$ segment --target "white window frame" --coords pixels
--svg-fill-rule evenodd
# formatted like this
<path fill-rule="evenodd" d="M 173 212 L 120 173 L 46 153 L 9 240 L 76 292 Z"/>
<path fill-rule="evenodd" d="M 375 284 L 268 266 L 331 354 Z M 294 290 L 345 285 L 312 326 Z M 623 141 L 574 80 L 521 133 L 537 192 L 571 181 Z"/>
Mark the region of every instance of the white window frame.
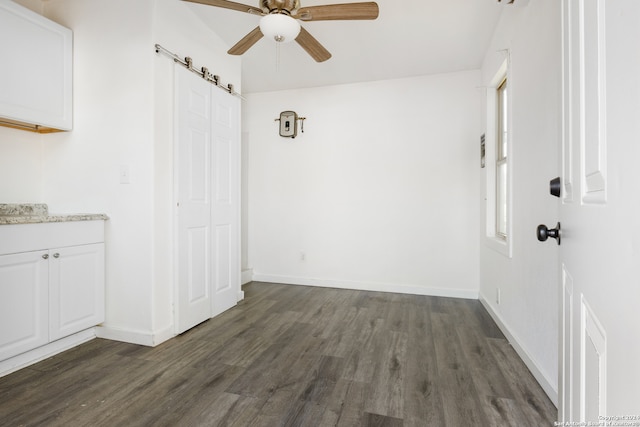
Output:
<path fill-rule="evenodd" d="M 508 59 L 505 59 L 490 82 L 487 89 L 486 106 L 486 180 L 485 184 L 486 194 L 486 206 L 485 245 L 508 257 L 512 257 L 512 196 L 511 192 L 512 186 L 512 160 L 513 156 L 512 131 L 512 117 L 513 87 L 509 72 Z M 498 106 L 498 89 L 505 80 L 508 88 L 507 105 L 507 121 L 506 192 L 506 234 L 497 233 L 497 192 L 498 138 L 499 127 Z"/>
<path fill-rule="evenodd" d="M 495 212 L 495 237 L 506 241 L 508 234 L 508 217 L 507 213 L 508 199 L 508 160 L 509 136 L 510 130 L 508 122 L 510 118 L 508 106 L 509 94 L 509 82 L 505 76 L 496 89 L 496 123 L 495 142 L 496 148 L 495 175 L 496 189 Z M 499 170 L 504 167 L 505 181 L 501 182 Z M 505 196 L 501 201 L 500 191 L 504 187 Z M 506 102 L 502 102 L 502 93 L 506 94 Z M 507 119 L 506 124 L 504 119 L 505 114 Z M 501 223 L 504 222 L 504 230 Z M 504 213 L 500 212 L 504 209 Z"/>

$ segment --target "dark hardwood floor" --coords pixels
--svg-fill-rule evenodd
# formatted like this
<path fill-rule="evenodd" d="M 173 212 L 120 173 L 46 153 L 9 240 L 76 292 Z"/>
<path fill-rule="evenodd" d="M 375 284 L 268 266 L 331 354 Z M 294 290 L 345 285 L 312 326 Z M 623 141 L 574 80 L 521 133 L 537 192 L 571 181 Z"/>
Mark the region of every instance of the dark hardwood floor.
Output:
<path fill-rule="evenodd" d="M 556 419 L 556 409 L 478 301 L 258 283 L 245 286 L 245 299 L 236 307 L 155 348 L 97 339 L 0 379 L 0 426 L 408 426 L 551 426 Z"/>

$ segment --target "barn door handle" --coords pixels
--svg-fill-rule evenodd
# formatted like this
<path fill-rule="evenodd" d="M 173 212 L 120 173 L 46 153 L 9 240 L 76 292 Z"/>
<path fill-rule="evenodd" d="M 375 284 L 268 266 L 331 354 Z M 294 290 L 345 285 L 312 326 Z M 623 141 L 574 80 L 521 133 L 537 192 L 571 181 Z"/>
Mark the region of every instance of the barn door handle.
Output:
<path fill-rule="evenodd" d="M 542 242 L 546 241 L 550 237 L 556 239 L 558 245 L 562 244 L 561 243 L 561 225 L 559 221 L 555 228 L 550 229 L 545 225 L 539 225 L 537 228 L 537 236 L 538 240 Z"/>

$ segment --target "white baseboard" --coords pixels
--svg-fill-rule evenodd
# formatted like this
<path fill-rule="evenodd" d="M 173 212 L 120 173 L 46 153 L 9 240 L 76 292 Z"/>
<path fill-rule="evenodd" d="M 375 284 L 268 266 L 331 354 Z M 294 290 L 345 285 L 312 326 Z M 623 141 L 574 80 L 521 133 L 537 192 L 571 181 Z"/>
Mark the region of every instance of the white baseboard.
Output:
<path fill-rule="evenodd" d="M 253 279 L 253 269 L 246 269 L 248 270 L 243 270 L 241 273 L 241 285 L 244 285 L 252 281 Z"/>
<path fill-rule="evenodd" d="M 24 353 L 15 356 L 0 362 L 0 377 L 4 376 L 16 371 L 56 355 L 84 343 L 96 338 L 95 328 L 91 328 L 53 342 Z"/>
<path fill-rule="evenodd" d="M 152 332 L 129 330 L 115 328 L 107 326 L 100 326 L 96 327 L 96 337 L 112 340 L 152 347 L 156 346 L 172 338 L 176 335 L 172 326 L 160 331 Z"/>
<path fill-rule="evenodd" d="M 437 296 L 470 299 L 478 299 L 479 291 L 474 289 L 463 289 L 441 288 L 401 284 L 393 284 L 373 282 L 366 282 L 343 280 L 321 279 L 288 276 L 270 275 L 255 273 L 253 275 L 253 281 L 272 283 L 280 283 L 285 284 L 334 288 L 396 293 L 431 296 Z"/>
<path fill-rule="evenodd" d="M 536 362 L 531 358 L 529 353 L 517 337 L 506 325 L 499 314 L 495 312 L 493 308 L 484 297 L 484 296 L 480 294 L 479 299 L 488 312 L 505 336 L 516 352 L 522 360 L 550 399 L 557 408 L 558 402 L 558 391 L 554 384 L 542 371 Z"/>

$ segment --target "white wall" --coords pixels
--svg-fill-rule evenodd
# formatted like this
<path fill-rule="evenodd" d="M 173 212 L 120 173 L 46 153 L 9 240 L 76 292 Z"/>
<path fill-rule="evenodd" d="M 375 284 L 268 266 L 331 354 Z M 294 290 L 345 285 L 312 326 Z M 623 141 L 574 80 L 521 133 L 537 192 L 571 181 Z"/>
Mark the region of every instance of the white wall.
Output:
<path fill-rule="evenodd" d="M 549 181 L 559 175 L 559 161 L 561 72 L 560 63 L 560 4 L 555 0 L 531 1 L 526 8 L 505 8 L 483 66 L 483 84 L 487 86 L 505 57 L 504 49 L 509 49 L 511 59 L 509 75 L 512 119 L 512 142 L 510 154 L 512 169 L 512 241 L 513 249 L 511 258 L 493 249 L 482 229 L 480 257 L 480 297 L 511 340 L 514 346 L 551 398 L 557 399 L 558 315 L 558 249 L 553 240 L 543 243 L 537 242 L 535 230 L 538 224 L 555 225 L 558 219 L 558 199 L 549 195 Z M 486 224 L 484 202 L 481 209 L 482 224 Z M 501 304 L 496 303 L 496 291 L 501 290 Z M 484 201 L 487 193 L 485 186 L 482 197 Z"/>
<path fill-rule="evenodd" d="M 43 201 L 42 188 L 42 139 L 48 136 L 20 130 L 0 127 L 0 203 L 39 203 Z"/>
<path fill-rule="evenodd" d="M 45 144 L 43 181 L 45 200 L 53 212 L 74 212 L 85 211 L 106 212 L 111 218 L 106 224 L 106 327 L 141 334 L 151 332 L 153 249 L 153 141 L 153 42 L 152 38 L 153 0 L 104 2 L 92 0 L 49 0 L 45 6 L 45 15 L 74 31 L 74 119 L 72 132 L 56 134 Z M 119 165 L 130 167 L 131 184 L 119 184 Z"/>
<path fill-rule="evenodd" d="M 102 334 L 108 337 L 152 345 L 170 337 L 173 332 L 172 232 L 173 160 L 173 60 L 156 54 L 153 46 L 157 42 L 180 55 L 193 57 L 196 67 L 205 66 L 240 89 L 240 60 L 226 55 L 226 47 L 216 35 L 201 22 L 188 3 L 169 0 L 114 0 L 107 2 L 95 0 L 48 0 L 44 5 L 44 15 L 74 31 L 74 130 L 67 133 L 40 135 L 0 128 L 0 202 L 46 202 L 52 212 L 106 212 L 111 218 L 106 224 L 106 320 Z M 119 184 L 119 169 L 122 164 L 130 168 L 131 184 Z"/>
<path fill-rule="evenodd" d="M 253 268 L 255 280 L 476 298 L 478 294 L 478 220 L 480 107 L 479 71 L 289 91 L 250 94 L 245 106 L 244 129 L 249 138 L 249 265 Z M 294 110 L 306 118 L 303 132 L 294 140 L 279 137 L 276 119 L 282 110 Z"/>

